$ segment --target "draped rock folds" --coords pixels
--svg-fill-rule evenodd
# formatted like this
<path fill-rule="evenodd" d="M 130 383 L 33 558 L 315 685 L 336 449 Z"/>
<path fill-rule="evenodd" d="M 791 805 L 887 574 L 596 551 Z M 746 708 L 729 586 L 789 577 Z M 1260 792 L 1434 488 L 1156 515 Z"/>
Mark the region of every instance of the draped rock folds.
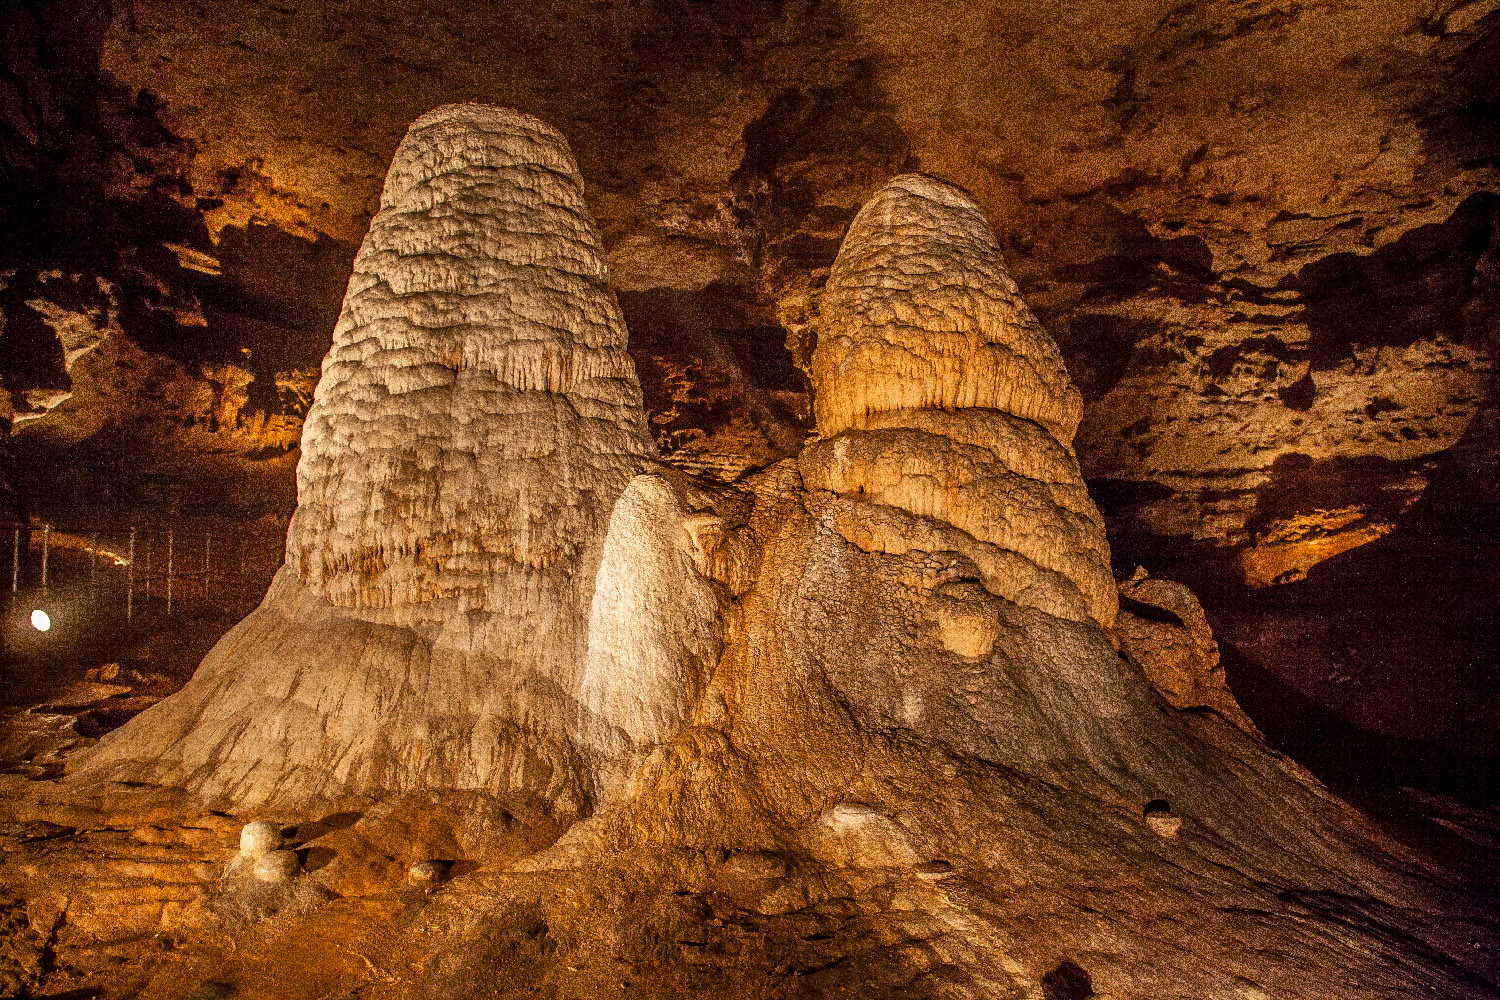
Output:
<path fill-rule="evenodd" d="M 221 641 L 185 689 L 106 741 L 88 766 L 92 773 L 185 786 L 203 798 L 252 805 L 426 789 L 481 790 L 529 797 L 564 815 L 583 809 L 592 785 L 588 746 L 618 745 L 619 722 L 582 708 L 577 697 L 588 646 L 587 626 L 612 508 L 633 477 L 655 458 L 624 328 L 570 149 L 557 131 L 526 114 L 479 105 L 451 105 L 418 118 L 395 155 L 377 214 L 360 251 L 303 436 L 298 507 L 288 533 L 285 564 L 260 608 Z"/>
<path fill-rule="evenodd" d="M 801 468 L 807 486 L 877 503 L 956 528 L 952 545 L 977 565 L 984 586 L 999 596 L 1066 618 L 1112 624 L 1117 604 L 1101 516 L 1087 494 L 1071 445 L 1082 405 L 1053 342 L 1021 300 L 981 209 L 962 190 L 928 177 L 907 174 L 892 181 L 861 210 L 839 250 L 820 309 L 818 340 L 811 367 L 820 438 L 802 453 Z M 889 522 L 887 531 L 866 525 L 857 544 L 885 552 L 911 538 L 912 526 Z"/>

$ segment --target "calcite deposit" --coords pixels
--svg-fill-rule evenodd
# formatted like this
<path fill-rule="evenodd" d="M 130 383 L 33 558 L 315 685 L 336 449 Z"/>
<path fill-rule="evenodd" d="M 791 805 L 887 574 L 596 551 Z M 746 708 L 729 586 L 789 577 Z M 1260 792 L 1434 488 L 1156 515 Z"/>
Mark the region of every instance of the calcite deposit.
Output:
<path fill-rule="evenodd" d="M 1022 301 L 980 207 L 963 191 L 919 175 L 902 175 L 883 188 L 859 212 L 844 239 L 823 293 L 811 366 L 818 431 L 823 438 L 863 425 L 872 414 L 919 409 L 997 409 L 1043 426 L 1064 444 L 1070 446 L 1082 410 L 1082 398 L 1069 379 L 1056 346 Z"/>
<path fill-rule="evenodd" d="M 997 997 L 1480 997 L 1497 995 L 1496 918 L 1447 875 L 1386 839 L 1249 727 L 1218 680 L 1214 642 L 1190 591 L 1140 576 L 1115 589 L 1104 532 L 1070 450 L 1079 401 L 1051 342 L 1008 279 L 985 215 L 963 190 L 922 175 L 898 175 L 856 217 L 811 325 L 818 437 L 799 454 L 729 486 L 698 481 L 654 462 L 619 326 L 561 137 L 526 115 L 469 104 L 419 118 L 396 156 L 303 438 L 302 493 L 283 568 L 260 609 L 222 640 L 186 688 L 110 736 L 60 783 L 0 780 L 7 817 L 3 907 L 16 928 L 4 971 L 21 989 L 107 987 L 144 996 Z M 282 825 L 254 828 L 255 878 L 219 877 L 249 819 Z M 108 962 L 121 941 L 137 941 L 128 968 Z"/>
<path fill-rule="evenodd" d="M 846 529 L 861 548 L 900 555 L 911 549 L 954 548 L 974 563 L 987 590 L 1067 619 L 1090 617 L 1106 627 L 1114 622 L 1115 596 L 1101 519 L 1086 490 L 1071 445 L 1082 404 L 1053 343 L 1020 298 L 980 207 L 962 190 L 923 176 L 903 174 L 878 193 L 857 215 L 834 264 L 820 307 L 811 370 L 819 437 L 798 460 L 807 486 L 878 505 L 879 513 L 857 517 Z M 956 529 L 946 541 L 918 539 Z"/>
<path fill-rule="evenodd" d="M 440 108 L 416 121 L 391 166 L 380 210 L 362 247 L 307 422 L 298 473 L 299 506 L 288 533 L 286 562 L 261 607 L 225 637 L 184 692 L 112 736 L 89 763 L 89 773 L 184 785 L 207 800 L 240 808 L 367 793 L 447 788 L 535 796 L 571 815 L 585 810 L 589 787 L 575 758 L 570 728 L 589 729 L 572 694 L 586 671 L 589 611 L 614 506 L 633 476 L 655 457 L 621 320 L 568 145 L 555 130 L 528 116 L 470 105 Z"/>

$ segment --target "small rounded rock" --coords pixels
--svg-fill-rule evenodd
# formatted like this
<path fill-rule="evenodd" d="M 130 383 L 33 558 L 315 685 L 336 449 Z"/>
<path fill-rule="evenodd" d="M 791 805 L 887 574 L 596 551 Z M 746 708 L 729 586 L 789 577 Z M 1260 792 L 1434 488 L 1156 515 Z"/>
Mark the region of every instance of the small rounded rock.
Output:
<path fill-rule="evenodd" d="M 439 862 L 430 860 L 424 860 L 413 863 L 408 870 L 408 879 L 414 882 L 425 883 L 434 883 L 440 881 L 445 873 L 445 866 Z"/>
<path fill-rule="evenodd" d="M 240 853 L 246 857 L 259 858 L 280 848 L 282 839 L 279 828 L 275 824 L 262 820 L 249 823 L 242 828 L 240 836 Z"/>
<path fill-rule="evenodd" d="M 287 882 L 294 878 L 300 870 L 300 861 L 295 851 L 275 850 L 261 856 L 256 862 L 253 869 L 254 876 L 261 881 L 272 883 Z"/>
<path fill-rule="evenodd" d="M 1170 838 L 1176 838 L 1184 822 L 1181 817 L 1167 812 L 1153 812 L 1145 816 L 1145 822 L 1154 832 L 1163 837 Z"/>

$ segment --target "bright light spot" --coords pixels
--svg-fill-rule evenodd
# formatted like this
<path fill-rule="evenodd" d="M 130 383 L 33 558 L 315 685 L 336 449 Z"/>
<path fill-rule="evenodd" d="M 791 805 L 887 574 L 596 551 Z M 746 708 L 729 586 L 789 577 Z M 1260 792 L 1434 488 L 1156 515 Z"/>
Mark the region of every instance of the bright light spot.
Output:
<path fill-rule="evenodd" d="M 43 610 L 38 609 L 32 611 L 30 618 L 32 626 L 39 631 L 46 632 L 51 628 L 51 620 L 49 615 Z"/>

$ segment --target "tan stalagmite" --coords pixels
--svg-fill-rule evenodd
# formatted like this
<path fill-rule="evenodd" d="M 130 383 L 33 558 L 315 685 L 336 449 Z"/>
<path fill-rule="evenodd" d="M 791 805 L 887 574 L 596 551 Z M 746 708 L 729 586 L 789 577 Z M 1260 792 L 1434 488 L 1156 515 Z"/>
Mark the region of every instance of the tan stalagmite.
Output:
<path fill-rule="evenodd" d="M 987 590 L 1066 618 L 1112 623 L 1117 602 L 1101 517 L 1087 494 L 1071 445 L 1082 405 L 1054 344 L 1018 295 L 981 209 L 965 192 L 928 176 L 904 175 L 891 181 L 859 213 L 841 247 L 821 302 L 811 371 L 820 439 L 802 452 L 801 467 L 806 486 L 902 510 L 917 518 L 955 528 L 953 544 L 977 565 Z M 914 528 L 866 517 L 859 544 L 885 551 L 904 545 Z"/>
<path fill-rule="evenodd" d="M 185 690 L 112 736 L 89 763 L 89 773 L 181 784 L 207 798 L 244 805 L 415 788 L 479 789 L 534 797 L 566 814 L 582 809 L 591 781 L 573 743 L 577 734 L 608 744 L 608 723 L 578 705 L 591 604 L 612 507 L 632 478 L 655 458 L 623 325 L 571 153 L 560 133 L 529 115 L 478 105 L 450 105 L 414 122 L 390 167 L 380 209 L 362 246 L 303 436 L 298 508 L 288 532 L 286 562 L 261 607 L 220 642 Z"/>
<path fill-rule="evenodd" d="M 963 190 L 924 175 L 910 174 L 894 178 L 864 206 L 847 232 L 820 301 L 817 340 L 811 363 L 816 423 L 823 437 L 863 426 L 870 415 L 890 410 L 979 408 L 1000 410 L 1045 426 L 1063 445 L 1070 445 L 1081 417 L 1083 399 L 1069 379 L 1057 347 L 1025 304 L 1007 271 L 982 209 Z"/>

